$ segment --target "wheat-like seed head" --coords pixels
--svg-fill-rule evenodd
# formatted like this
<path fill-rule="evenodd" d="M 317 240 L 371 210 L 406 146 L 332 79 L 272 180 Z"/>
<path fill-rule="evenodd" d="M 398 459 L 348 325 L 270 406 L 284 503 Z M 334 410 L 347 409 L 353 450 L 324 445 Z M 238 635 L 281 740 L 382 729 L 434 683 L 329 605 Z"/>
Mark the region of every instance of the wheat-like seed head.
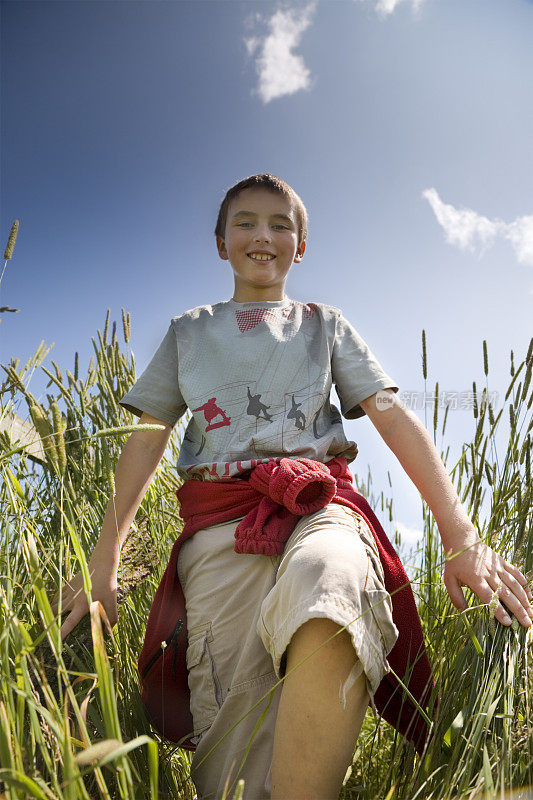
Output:
<path fill-rule="evenodd" d="M 103 335 L 103 343 L 107 345 L 108 333 L 109 329 L 110 313 L 110 308 L 108 308 L 107 311 Z"/>
<path fill-rule="evenodd" d="M 34 402 L 30 402 L 29 409 L 34 426 L 39 434 L 43 445 L 44 452 L 51 463 L 58 468 L 58 458 L 53 439 L 54 439 L 53 430 L 48 418 L 41 407 Z"/>
<path fill-rule="evenodd" d="M 490 617 L 493 618 L 497 609 L 499 605 L 499 598 L 502 588 L 502 583 L 500 582 L 493 594 L 491 599 L 488 604 L 489 612 Z"/>
<path fill-rule="evenodd" d="M 122 307 L 122 317 L 123 327 L 124 339 L 127 344 L 130 340 L 131 331 L 130 320 L 130 313 L 126 314 L 125 310 Z"/>
<path fill-rule="evenodd" d="M 13 254 L 14 248 L 16 241 L 19 228 L 19 220 L 15 220 L 12 225 L 7 244 L 4 254 L 4 259 L 11 259 Z"/>
<path fill-rule="evenodd" d="M 67 460 L 64 436 L 64 425 L 62 416 L 57 401 L 54 399 L 51 404 L 52 416 L 55 436 L 54 437 L 54 442 L 57 455 L 59 472 L 62 474 L 65 472 L 67 464 Z"/>

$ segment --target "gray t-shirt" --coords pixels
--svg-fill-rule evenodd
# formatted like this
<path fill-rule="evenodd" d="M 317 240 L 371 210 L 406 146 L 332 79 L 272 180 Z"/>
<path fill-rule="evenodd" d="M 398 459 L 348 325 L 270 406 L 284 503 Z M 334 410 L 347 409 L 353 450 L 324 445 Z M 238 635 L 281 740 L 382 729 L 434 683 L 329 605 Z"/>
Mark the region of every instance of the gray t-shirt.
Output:
<path fill-rule="evenodd" d="M 280 301 L 241 303 L 231 300 L 195 308 L 173 318 L 166 334 L 149 364 L 128 393 L 121 398 L 120 404 L 140 417 L 142 411 L 174 426 L 189 408 L 191 415 L 181 446 L 177 469 L 182 478 L 217 480 L 237 476 L 263 461 L 282 456 L 303 457 L 324 462 L 341 455 L 351 462 L 357 454 L 357 445 L 345 438 L 340 411 L 330 402 L 330 390 L 335 383 L 343 416 L 351 419 L 365 415 L 359 403 L 381 389 L 398 387 L 384 371 L 364 341 L 337 308 L 319 303 L 305 304 L 286 298 Z"/>

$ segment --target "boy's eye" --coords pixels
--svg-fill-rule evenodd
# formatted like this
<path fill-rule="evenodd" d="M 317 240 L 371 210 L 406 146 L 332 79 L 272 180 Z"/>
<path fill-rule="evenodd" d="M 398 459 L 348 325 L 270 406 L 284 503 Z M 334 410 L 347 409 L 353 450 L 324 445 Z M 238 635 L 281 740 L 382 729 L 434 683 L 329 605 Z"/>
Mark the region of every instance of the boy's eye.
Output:
<path fill-rule="evenodd" d="M 282 223 L 274 223 L 272 226 L 273 229 L 284 230 L 290 230 L 289 226 Z M 253 223 L 246 221 L 236 222 L 236 226 L 239 227 L 246 228 L 253 227 Z"/>

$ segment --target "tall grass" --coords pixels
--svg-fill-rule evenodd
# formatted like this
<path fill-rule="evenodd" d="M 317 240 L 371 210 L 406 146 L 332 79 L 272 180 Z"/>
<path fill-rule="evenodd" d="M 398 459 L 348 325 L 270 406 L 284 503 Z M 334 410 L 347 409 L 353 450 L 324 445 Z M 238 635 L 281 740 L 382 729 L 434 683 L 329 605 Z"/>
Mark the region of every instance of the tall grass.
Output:
<path fill-rule="evenodd" d="M 0 434 L 1 598 L 0 656 L 0 754 L 2 767 L 0 774 L 7 797 L 102 798 L 194 797 L 194 790 L 188 778 L 190 754 L 155 739 L 142 711 L 137 682 L 136 662 L 151 601 L 167 559 L 170 546 L 181 529 L 174 492 L 179 486 L 174 466 L 178 453 L 179 427 L 173 433 L 159 469 L 141 505 L 124 548 L 119 577 L 119 622 L 114 633 L 106 627 L 105 613 L 97 602 L 91 605 L 91 614 L 61 643 L 59 629 L 62 621 L 54 618 L 49 601 L 67 578 L 84 569 L 86 591 L 90 586 L 87 563 L 96 542 L 109 497 L 114 494 L 114 471 L 128 428 L 136 420 L 116 402 L 136 380 L 133 353 L 124 354 L 108 312 L 103 332 L 98 331 L 87 373 L 81 377 L 77 353 L 72 371 L 42 366 L 48 350 L 41 344 L 33 359 L 21 367 L 16 359 L 3 366 L 5 380 L 1 387 L 0 418 L 8 422 L 13 412 L 32 421 L 42 442 L 45 462 L 32 462 L 25 449 L 6 432 Z M 50 393 L 43 399 L 35 398 L 30 389 L 31 376 L 38 367 L 48 376 Z M 123 313 L 122 332 L 126 346 L 130 337 L 130 316 Z"/>
<path fill-rule="evenodd" d="M 440 701 L 433 715 L 432 738 L 422 759 L 389 726 L 380 732 L 369 719 L 357 743 L 352 771 L 343 791 L 342 798 L 363 797 L 425 798 L 480 797 L 502 797 L 505 789 L 533 786 L 532 649 L 532 629 L 525 629 L 514 619 L 509 629 L 494 620 L 489 607 L 480 603 L 472 591 L 463 589 L 471 607 L 459 614 L 452 604 L 442 580 L 445 557 L 433 517 L 423 503 L 423 537 L 418 577 L 412 579 L 429 656 L 437 680 L 436 693 Z M 487 382 L 480 396 L 473 385 L 473 441 L 463 445 L 461 455 L 449 471 L 461 499 L 484 542 L 515 565 L 531 579 L 533 563 L 531 452 L 533 390 L 531 386 L 533 340 L 525 359 L 516 366 L 511 352 L 510 380 L 501 409 L 496 413 L 488 399 L 488 353 L 483 341 L 484 369 Z M 504 450 L 499 452 L 496 441 L 499 424 L 509 415 L 509 434 L 504 436 Z M 436 402 L 432 429 L 436 442 L 438 430 L 438 406 Z M 440 433 L 444 437 L 449 409 L 445 410 Z M 522 800 L 533 800 L 533 792 L 521 795 Z M 450 449 L 440 453 L 446 465 Z"/>
<path fill-rule="evenodd" d="M 23 445 L 0 433 L 1 603 L 0 656 L 0 778 L 6 798 L 195 798 L 189 775 L 191 754 L 162 741 L 147 723 L 140 701 L 136 665 L 151 600 L 181 526 L 174 493 L 178 485 L 175 468 L 182 428 L 175 428 L 159 468 L 140 507 L 121 556 L 119 624 L 112 631 L 99 602 L 91 603 L 90 614 L 62 643 L 49 600 L 68 577 L 84 569 L 86 592 L 91 592 L 87 563 L 98 536 L 108 499 L 114 494 L 113 473 L 124 440 L 124 427 L 136 422 L 117 402 L 135 380 L 135 362 L 129 347 L 130 319 L 123 311 L 121 346 L 108 311 L 103 331 L 93 341 L 94 355 L 83 378 L 76 353 L 72 371 L 42 366 L 48 351 L 42 343 L 26 366 L 14 360 L 3 368 L 5 377 L 0 396 L 0 419 L 15 413 L 32 421 L 42 442 L 44 463 L 31 461 Z M 424 536 L 412 578 L 440 703 L 433 710 L 432 738 L 422 758 L 391 727 L 367 714 L 341 794 L 342 800 L 388 798 L 403 799 L 502 796 L 503 789 L 533 785 L 533 737 L 531 707 L 531 634 L 522 626 L 502 627 L 467 589 L 471 607 L 460 615 L 451 603 L 441 578 L 445 559 L 432 515 L 423 507 Z M 485 542 L 527 574 L 533 566 L 531 454 L 532 348 L 526 359 L 513 366 L 504 405 L 497 413 L 488 401 L 488 384 L 476 398 L 472 443 L 465 444 L 456 463 L 448 467 L 459 494 Z M 373 496 L 370 473 L 366 483 L 358 480 L 358 489 L 392 518 L 392 500 Z M 29 387 L 34 370 L 41 369 L 49 380 L 46 398 L 35 398 Z M 496 433 L 503 420 L 509 420 L 509 433 L 498 453 Z M 434 435 L 444 436 L 448 413 L 440 422 L 436 407 L 433 421 Z M 234 796 L 243 796 L 240 782 Z"/>

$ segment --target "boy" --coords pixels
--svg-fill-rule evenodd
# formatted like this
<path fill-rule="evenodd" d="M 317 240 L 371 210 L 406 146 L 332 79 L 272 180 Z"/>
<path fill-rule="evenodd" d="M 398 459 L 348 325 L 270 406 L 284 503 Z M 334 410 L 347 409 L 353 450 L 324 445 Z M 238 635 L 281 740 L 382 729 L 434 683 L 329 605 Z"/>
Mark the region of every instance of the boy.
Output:
<path fill-rule="evenodd" d="M 434 514 L 446 552 L 461 553 L 446 563 L 443 580 L 454 605 L 461 611 L 467 606 L 460 585 L 467 585 L 487 604 L 501 583 L 501 599 L 523 626 L 531 625 L 530 590 L 521 572 L 483 544 L 464 510 L 427 431 L 415 415 L 398 403 L 397 387 L 338 309 L 316 303 L 305 305 L 288 299 L 283 291 L 291 265 L 302 261 L 306 246 L 307 220 L 304 204 L 288 184 L 272 175 L 255 175 L 230 188 L 220 209 L 215 235 L 219 256 L 231 264 L 235 289 L 232 300 L 198 308 L 174 318 L 155 356 L 121 403 L 147 423 L 162 423 L 165 430 L 133 433 L 125 445 L 116 469 L 116 514 L 110 502 L 90 565 L 93 576 L 92 598 L 101 600 L 113 625 L 117 621 L 116 578 L 121 545 L 160 460 L 173 426 L 188 408 L 193 412 L 180 451 L 178 470 L 186 482 L 180 490 L 181 513 L 193 533 L 181 546 L 177 567 L 187 606 L 189 683 L 197 749 L 190 770 L 200 798 L 220 798 L 227 778 L 235 781 L 243 754 L 263 706 L 253 711 L 254 704 L 284 675 L 239 776 L 245 779 L 245 800 L 291 800 L 337 798 L 369 702 L 389 668 L 386 659 L 398 636 L 375 538 L 363 516 L 342 500 L 342 491 L 318 510 L 294 518 L 282 536 L 283 508 L 275 525 L 260 519 L 262 505 L 244 509 L 233 499 L 223 521 L 202 525 L 206 509 L 194 507 L 207 501 L 211 490 L 245 491 L 267 469 L 285 469 L 298 484 L 302 463 L 328 477 L 323 465 L 344 465 L 355 458 L 358 448 L 344 436 L 340 413 L 328 402 L 332 380 L 336 385 L 345 418 L 367 415 L 413 481 Z M 79 574 L 65 587 L 63 608 L 71 612 L 60 631 L 64 638 L 88 610 Z M 263 490 L 271 511 L 289 503 Z M 502 624 L 511 624 L 500 602 L 495 616 Z"/>

